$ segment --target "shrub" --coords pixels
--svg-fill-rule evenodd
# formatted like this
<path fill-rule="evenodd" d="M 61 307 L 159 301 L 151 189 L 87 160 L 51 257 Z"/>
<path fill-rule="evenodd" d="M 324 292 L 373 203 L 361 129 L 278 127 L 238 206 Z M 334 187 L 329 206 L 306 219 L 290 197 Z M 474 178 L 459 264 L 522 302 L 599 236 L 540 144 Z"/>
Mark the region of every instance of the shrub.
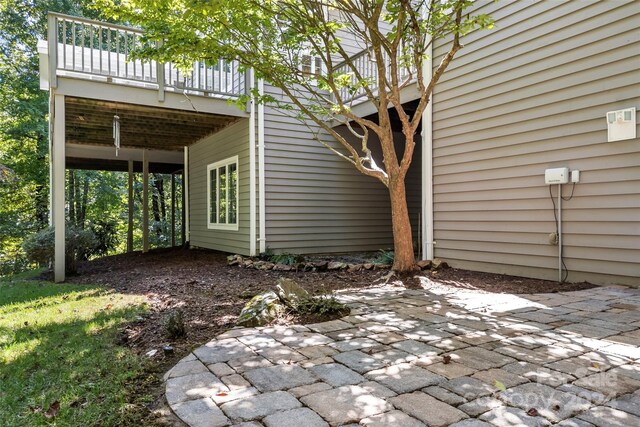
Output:
<path fill-rule="evenodd" d="M 164 322 L 165 332 L 168 338 L 173 339 L 182 337 L 186 335 L 186 329 L 183 314 L 181 310 L 175 310 L 168 313 L 164 318 Z"/>
<path fill-rule="evenodd" d="M 114 221 L 108 221 L 96 220 L 90 226 L 90 228 L 94 234 L 97 241 L 97 244 L 95 248 L 91 253 L 87 254 L 87 257 L 92 256 L 103 256 L 107 255 L 116 248 L 119 242 L 117 234 L 117 223 Z"/>
<path fill-rule="evenodd" d="M 67 226 L 66 231 L 65 254 L 65 272 L 68 274 L 77 274 L 77 261 L 88 254 L 92 254 L 98 244 L 97 240 L 94 234 L 91 230 L 87 230 L 74 226 Z M 54 229 L 49 227 L 27 238 L 22 245 L 28 259 L 42 266 L 51 264 L 54 258 L 55 246 Z"/>
<path fill-rule="evenodd" d="M 304 257 L 300 255 L 289 253 L 281 253 L 277 254 L 273 252 L 270 248 L 267 248 L 266 251 L 260 254 L 260 259 L 271 262 L 276 264 L 293 265 L 304 261 Z"/>
<path fill-rule="evenodd" d="M 299 301 L 296 307 L 295 311 L 300 314 L 318 314 L 322 315 L 329 314 L 342 313 L 349 310 L 345 304 L 339 302 L 334 295 L 324 294 L 311 296 L 304 298 Z"/>

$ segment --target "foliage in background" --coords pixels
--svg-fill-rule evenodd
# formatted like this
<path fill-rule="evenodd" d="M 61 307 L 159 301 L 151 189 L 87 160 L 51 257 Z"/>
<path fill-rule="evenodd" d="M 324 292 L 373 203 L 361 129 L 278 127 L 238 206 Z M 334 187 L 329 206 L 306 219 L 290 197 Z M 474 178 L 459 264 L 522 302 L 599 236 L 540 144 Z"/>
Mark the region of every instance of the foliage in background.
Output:
<path fill-rule="evenodd" d="M 48 92 L 40 90 L 37 39 L 46 39 L 47 11 L 104 20 L 99 11 L 89 8 L 90 3 L 78 0 L 0 0 L 0 277 L 23 271 L 31 266 L 22 248 L 24 238 L 46 228 L 49 222 Z M 67 174 L 67 215 L 69 226 L 89 227 L 97 234 L 101 244 L 96 256 L 126 251 L 127 213 L 127 178 L 125 173 L 113 172 L 69 170 Z M 159 216 L 152 212 L 150 239 L 151 247 L 170 245 L 170 219 L 161 208 L 170 204 L 170 191 L 164 191 L 164 185 L 156 185 L 157 182 L 170 182 L 166 175 L 152 174 L 150 181 L 150 205 L 157 201 Z M 134 248 L 142 247 L 141 212 L 142 192 L 140 178 L 135 181 Z M 177 219 L 178 237 L 181 230 L 181 214 L 178 210 Z M 181 199 L 181 182 L 178 176 L 178 206 Z"/>

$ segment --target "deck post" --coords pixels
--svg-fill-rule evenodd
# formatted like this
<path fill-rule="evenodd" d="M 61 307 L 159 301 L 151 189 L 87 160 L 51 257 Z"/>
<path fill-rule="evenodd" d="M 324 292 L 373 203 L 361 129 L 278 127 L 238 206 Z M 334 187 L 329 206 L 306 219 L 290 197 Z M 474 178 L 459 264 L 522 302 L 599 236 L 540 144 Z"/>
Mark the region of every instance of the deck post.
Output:
<path fill-rule="evenodd" d="M 128 218 L 127 241 L 127 252 L 129 253 L 133 251 L 133 212 L 134 208 L 133 189 L 133 181 L 134 165 L 133 160 L 129 160 L 128 163 Z"/>
<path fill-rule="evenodd" d="M 184 225 L 184 237 L 185 243 L 189 241 L 189 147 L 185 145 L 184 150 L 184 165 L 183 194 L 184 205 L 183 203 L 184 219 L 183 223 Z"/>
<path fill-rule="evenodd" d="M 49 88 L 57 88 L 57 64 L 58 60 L 57 56 L 58 52 L 58 21 L 56 16 L 49 13 L 48 16 L 48 32 L 47 36 L 49 61 Z"/>
<path fill-rule="evenodd" d="M 171 247 L 175 247 L 176 240 L 175 213 L 175 205 L 176 201 L 175 192 L 176 187 L 175 180 L 175 174 L 173 171 L 171 174 Z"/>
<path fill-rule="evenodd" d="M 181 242 L 183 246 L 186 244 L 186 235 L 185 237 L 186 226 L 185 219 L 186 221 L 185 200 L 186 200 L 185 191 L 185 172 L 184 167 L 181 173 L 182 175 L 182 181 L 181 204 Z"/>
<path fill-rule="evenodd" d="M 148 150 L 143 148 L 143 217 L 143 225 L 142 223 L 143 231 L 143 253 L 148 252 L 149 248 L 149 217 L 148 206 L 149 190 L 148 192 L 149 176 L 148 178 L 149 173 Z"/>
<path fill-rule="evenodd" d="M 65 278 L 65 167 L 65 97 L 62 95 L 55 95 L 53 117 L 49 119 L 54 121 L 54 125 L 53 134 L 51 142 L 51 150 L 53 171 L 52 175 L 53 179 L 51 183 L 52 189 L 52 210 L 55 241 L 54 250 L 54 278 L 55 282 L 63 282 Z"/>

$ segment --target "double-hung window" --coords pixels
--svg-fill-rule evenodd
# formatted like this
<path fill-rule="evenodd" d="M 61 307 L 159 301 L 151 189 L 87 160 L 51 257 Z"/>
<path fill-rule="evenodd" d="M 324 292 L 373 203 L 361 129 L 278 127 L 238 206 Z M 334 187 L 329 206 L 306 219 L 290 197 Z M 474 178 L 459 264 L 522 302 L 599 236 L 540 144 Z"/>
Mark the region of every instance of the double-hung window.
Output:
<path fill-rule="evenodd" d="M 208 188 L 207 205 L 208 229 L 238 230 L 238 184 L 239 180 L 238 167 L 238 155 L 230 158 L 208 165 L 207 170 L 207 184 Z"/>

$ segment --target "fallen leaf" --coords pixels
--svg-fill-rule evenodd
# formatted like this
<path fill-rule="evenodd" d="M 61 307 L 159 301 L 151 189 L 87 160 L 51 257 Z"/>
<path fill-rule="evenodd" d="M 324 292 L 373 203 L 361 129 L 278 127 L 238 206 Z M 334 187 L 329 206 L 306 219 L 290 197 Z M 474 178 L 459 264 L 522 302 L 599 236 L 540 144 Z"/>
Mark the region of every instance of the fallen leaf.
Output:
<path fill-rule="evenodd" d="M 600 365 L 596 362 L 592 362 L 591 367 L 596 369 L 600 369 Z"/>
<path fill-rule="evenodd" d="M 105 310 L 109 310 L 113 308 L 113 304 L 108 304 L 105 306 Z"/>
<path fill-rule="evenodd" d="M 501 382 L 497 380 L 494 381 L 494 385 L 498 390 L 502 391 L 506 391 L 506 386 Z"/>
<path fill-rule="evenodd" d="M 217 395 L 215 396 L 218 396 L 223 397 L 229 395 L 225 392 L 219 392 L 215 394 Z"/>
<path fill-rule="evenodd" d="M 58 414 L 60 410 L 60 402 L 56 400 L 50 405 L 49 409 L 45 412 L 44 413 L 45 418 L 50 419 L 55 418 Z"/>
<path fill-rule="evenodd" d="M 532 417 L 538 416 L 539 414 L 536 408 L 531 408 L 526 412 L 527 414 L 528 415 Z"/>
<path fill-rule="evenodd" d="M 451 361 L 451 356 L 449 355 L 444 355 L 443 358 L 443 363 L 445 364 L 449 364 Z"/>

